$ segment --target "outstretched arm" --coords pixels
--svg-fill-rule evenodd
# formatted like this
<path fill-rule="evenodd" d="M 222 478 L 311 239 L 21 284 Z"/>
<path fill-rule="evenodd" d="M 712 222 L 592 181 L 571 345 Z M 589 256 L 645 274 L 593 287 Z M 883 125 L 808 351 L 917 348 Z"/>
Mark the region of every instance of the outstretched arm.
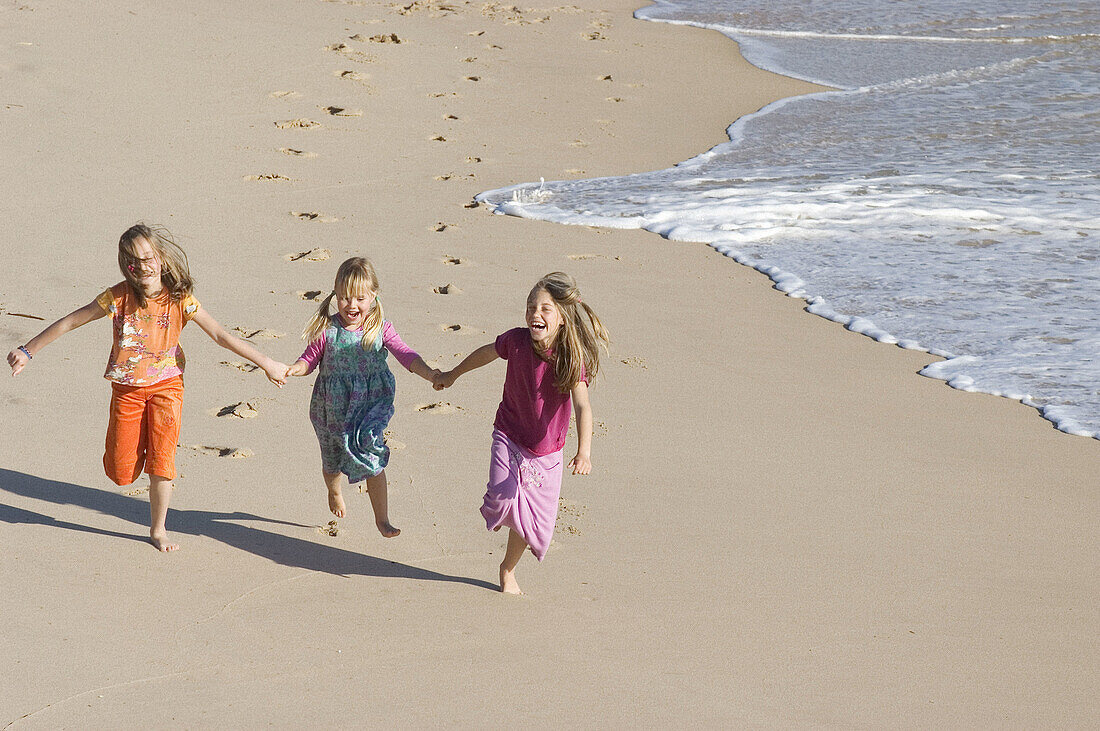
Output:
<path fill-rule="evenodd" d="M 576 421 L 576 429 L 578 437 L 578 451 L 569 464 L 573 474 L 588 475 L 591 469 L 590 453 L 593 424 L 592 412 L 589 399 L 587 383 L 580 380 L 571 392 Z"/>
<path fill-rule="evenodd" d="M 249 343 L 232 335 L 223 328 L 204 308 L 200 308 L 192 319 L 214 342 L 236 354 L 247 359 L 263 369 L 269 381 L 281 387 L 285 384 L 288 368 L 285 364 L 278 362 L 263 354 Z"/>
<path fill-rule="evenodd" d="M 409 371 L 419 376 L 432 383 L 434 388 L 438 378 L 442 376 L 442 372 L 437 369 L 429 367 L 422 357 L 418 356 L 408 366 Z"/>
<path fill-rule="evenodd" d="M 449 387 L 456 381 L 458 377 L 474 369 L 487 365 L 499 357 L 496 351 L 495 342 L 480 347 L 468 355 L 453 369 L 438 376 L 434 381 L 434 389 L 439 390 Z"/>
<path fill-rule="evenodd" d="M 106 313 L 96 300 L 68 314 L 47 327 L 24 345 L 26 352 L 19 348 L 14 349 L 7 355 L 7 362 L 11 367 L 13 376 L 17 375 L 29 362 L 31 357 L 47 345 L 62 335 L 87 323 L 103 317 Z"/>

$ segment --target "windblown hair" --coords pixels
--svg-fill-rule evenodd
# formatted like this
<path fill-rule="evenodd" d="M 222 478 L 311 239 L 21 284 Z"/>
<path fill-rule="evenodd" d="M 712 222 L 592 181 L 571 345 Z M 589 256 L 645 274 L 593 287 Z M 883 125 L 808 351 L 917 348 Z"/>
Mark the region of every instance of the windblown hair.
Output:
<path fill-rule="evenodd" d="M 601 345 L 606 349 L 609 339 L 609 334 L 591 307 L 581 299 L 580 291 L 572 277 L 562 272 L 554 272 L 544 276 L 536 283 L 531 292 L 546 291 L 554 301 L 563 317 L 563 324 L 551 346 L 555 373 L 555 385 L 561 393 L 569 393 L 582 379 L 582 374 L 590 381 L 597 374 L 599 366 L 599 349 Z"/>
<path fill-rule="evenodd" d="M 372 294 L 376 297 L 365 319 L 363 336 L 361 341 L 364 351 L 373 348 L 382 331 L 384 320 L 382 304 L 378 295 L 380 288 L 379 282 L 373 266 L 369 260 L 363 257 L 353 257 L 344 261 L 340 266 L 336 275 L 334 289 L 323 299 L 318 310 L 312 317 L 303 333 L 303 339 L 309 342 L 319 339 L 332 323 L 334 314 L 329 312 L 332 299 L 337 296 L 345 298 Z"/>
<path fill-rule="evenodd" d="M 140 238 L 148 241 L 160 262 L 162 284 L 172 300 L 178 302 L 190 295 L 194 288 L 194 281 L 190 275 L 187 257 L 184 251 L 177 245 L 169 232 L 161 226 L 138 223 L 124 232 L 120 238 L 118 248 L 118 263 L 122 274 L 134 293 L 139 307 L 145 307 L 146 298 L 135 269 L 139 269 L 141 257 L 136 253 L 136 243 Z"/>

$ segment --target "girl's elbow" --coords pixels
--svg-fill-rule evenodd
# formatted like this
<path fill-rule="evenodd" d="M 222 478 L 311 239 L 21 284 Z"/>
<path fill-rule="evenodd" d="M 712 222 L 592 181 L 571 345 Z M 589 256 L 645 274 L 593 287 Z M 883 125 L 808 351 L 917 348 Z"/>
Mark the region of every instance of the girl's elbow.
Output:
<path fill-rule="evenodd" d="M 216 344 L 225 349 L 234 352 L 241 346 L 237 345 L 244 342 L 222 330 L 220 332 L 216 333 L 213 339 Z"/>

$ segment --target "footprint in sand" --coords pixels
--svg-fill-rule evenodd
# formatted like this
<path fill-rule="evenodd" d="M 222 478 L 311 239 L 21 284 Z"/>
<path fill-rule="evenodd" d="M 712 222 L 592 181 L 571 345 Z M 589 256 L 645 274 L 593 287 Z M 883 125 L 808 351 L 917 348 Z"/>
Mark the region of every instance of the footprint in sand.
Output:
<path fill-rule="evenodd" d="M 149 486 L 145 485 L 133 489 L 125 490 L 122 493 L 123 495 L 133 497 L 149 492 Z"/>
<path fill-rule="evenodd" d="M 457 294 L 461 294 L 461 290 L 460 290 L 452 284 L 446 284 L 433 288 L 433 293 L 444 295 Z"/>
<path fill-rule="evenodd" d="M 271 97 L 278 98 L 288 99 L 301 97 L 301 93 L 294 91 L 275 91 L 270 94 Z"/>
<path fill-rule="evenodd" d="M 284 154 L 292 157 L 307 158 L 313 158 L 317 157 L 317 153 L 309 152 L 292 148 L 280 148 L 279 151 Z"/>
<path fill-rule="evenodd" d="M 604 259 L 616 261 L 621 261 L 621 257 L 618 256 L 612 257 L 602 254 L 572 254 L 567 256 L 568 259 L 575 261 L 583 261 L 597 259 Z"/>
<path fill-rule="evenodd" d="M 362 116 L 363 112 L 360 110 L 352 110 L 336 106 L 327 106 L 320 109 L 331 116 L 350 117 L 355 117 Z"/>
<path fill-rule="evenodd" d="M 269 181 L 288 182 L 292 180 L 291 178 L 280 174 L 272 173 L 244 176 L 243 180 L 254 181 Z"/>
<path fill-rule="evenodd" d="M 368 42 L 380 44 L 400 44 L 405 42 L 404 40 L 398 37 L 396 33 L 382 33 L 365 39 L 357 34 L 356 36 L 352 36 L 352 40 L 358 40 L 361 42 Z"/>
<path fill-rule="evenodd" d="M 236 369 L 248 373 L 254 372 L 260 370 L 259 366 L 250 363 L 226 361 L 220 361 L 220 365 Z"/>
<path fill-rule="evenodd" d="M 339 534 L 340 530 L 337 520 L 330 520 L 326 526 L 318 526 L 317 529 L 319 533 L 330 536 L 335 537 Z"/>
<path fill-rule="evenodd" d="M 264 340 L 277 339 L 282 337 L 286 334 L 267 329 L 247 330 L 239 326 L 232 328 L 232 331 L 240 334 L 243 338 L 248 339 Z"/>
<path fill-rule="evenodd" d="M 238 402 L 240 403 L 225 406 L 216 412 L 217 417 L 233 416 L 238 418 L 247 419 L 258 417 L 258 411 L 251 403 L 245 402 Z"/>
<path fill-rule="evenodd" d="M 342 79 L 363 83 L 366 83 L 370 78 L 369 74 L 348 70 L 336 70 L 334 75 Z"/>
<path fill-rule="evenodd" d="M 326 47 L 327 50 L 337 53 L 351 61 L 359 63 L 371 63 L 376 59 L 371 55 L 355 49 L 343 42 L 339 42 Z"/>
<path fill-rule="evenodd" d="M 449 227 L 454 225 L 443 222 L 437 222 L 435 225 L 430 227 L 433 231 L 437 232 L 441 232 L 445 231 Z"/>
<path fill-rule="evenodd" d="M 237 459 L 252 457 L 254 453 L 250 450 L 245 448 L 224 447 L 201 445 L 188 445 L 187 448 L 199 453 L 214 456 Z"/>
<path fill-rule="evenodd" d="M 489 2 L 481 6 L 481 14 L 491 20 L 501 21 L 507 24 L 524 26 L 536 22 L 540 23 L 549 20 L 549 16 L 529 17 L 524 13 L 537 12 L 531 9 L 521 10 L 516 5 L 506 5 L 495 2 Z"/>
<path fill-rule="evenodd" d="M 454 6 L 438 0 L 415 0 L 411 3 L 406 5 L 399 5 L 393 6 L 396 12 L 403 15 L 410 15 L 419 12 L 427 12 L 430 17 L 441 17 L 459 12 L 458 8 Z"/>
<path fill-rule="evenodd" d="M 558 521 L 554 532 L 560 534 L 579 535 L 581 532 L 579 526 L 587 512 L 587 506 L 559 496 L 558 513 Z"/>
<path fill-rule="evenodd" d="M 478 201 L 474 200 L 464 204 L 463 208 L 470 209 L 475 209 L 481 206 Z"/>
<path fill-rule="evenodd" d="M 633 356 L 621 360 L 620 362 L 630 367 L 645 369 L 648 369 L 647 362 L 643 357 Z"/>
<path fill-rule="evenodd" d="M 460 118 L 453 114 L 448 114 L 444 116 L 444 119 L 450 121 L 458 121 Z"/>
<path fill-rule="evenodd" d="M 461 96 L 456 92 L 439 92 L 437 93 L 429 93 L 427 96 L 430 98 L 440 98 L 449 96 L 452 97 L 457 97 Z"/>
<path fill-rule="evenodd" d="M 303 260 L 310 261 L 324 261 L 330 258 L 331 253 L 328 249 L 322 248 L 317 248 L 306 251 L 286 254 L 282 257 L 290 262 Z"/>
<path fill-rule="evenodd" d="M 428 412 L 438 414 L 452 413 L 463 409 L 448 402 L 441 401 L 432 403 L 419 405 L 415 408 L 419 412 Z"/>
<path fill-rule="evenodd" d="M 584 175 L 586 170 L 576 168 L 572 168 L 562 171 L 568 175 Z"/>
<path fill-rule="evenodd" d="M 606 100 L 610 102 L 616 103 L 620 103 L 626 100 L 623 99 L 625 98 L 619 97 L 607 97 Z"/>
<path fill-rule="evenodd" d="M 445 264 L 455 266 L 464 264 L 463 260 L 457 257 L 450 256 L 446 256 L 441 259 L 441 262 Z"/>
<path fill-rule="evenodd" d="M 613 79 L 612 75 L 608 74 L 607 75 L 603 75 L 599 77 L 598 76 L 598 80 L 605 81 L 613 81 Z"/>
<path fill-rule="evenodd" d="M 310 290 L 308 291 L 300 291 L 296 293 L 302 300 L 311 301 L 319 301 L 325 297 L 326 292 L 319 290 Z"/>
<path fill-rule="evenodd" d="M 473 82 L 477 82 L 481 80 L 479 76 L 466 76 L 465 80 Z"/>
<path fill-rule="evenodd" d="M 302 129 L 315 128 L 323 125 L 315 121 L 304 118 L 299 118 L 295 119 L 274 121 L 275 126 L 280 129 Z"/>
<path fill-rule="evenodd" d="M 392 432 L 389 428 L 384 431 L 384 436 L 385 444 L 392 450 L 398 450 L 406 448 L 407 445 L 394 437 Z"/>
<path fill-rule="evenodd" d="M 463 329 L 461 325 L 457 324 L 443 324 L 445 325 L 440 325 L 440 329 L 445 332 L 457 332 Z"/>
<path fill-rule="evenodd" d="M 330 223 L 339 221 L 339 218 L 331 216 L 326 216 L 317 212 L 305 212 L 291 211 L 290 215 L 302 221 L 315 221 L 323 223 Z"/>

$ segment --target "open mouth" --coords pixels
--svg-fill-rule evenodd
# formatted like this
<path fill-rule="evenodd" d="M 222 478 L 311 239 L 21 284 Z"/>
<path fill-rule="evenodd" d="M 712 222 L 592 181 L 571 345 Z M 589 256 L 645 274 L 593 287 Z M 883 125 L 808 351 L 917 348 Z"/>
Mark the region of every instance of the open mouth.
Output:
<path fill-rule="evenodd" d="M 545 331 L 546 327 L 545 323 L 534 322 L 529 324 L 530 329 L 537 331 Z"/>

